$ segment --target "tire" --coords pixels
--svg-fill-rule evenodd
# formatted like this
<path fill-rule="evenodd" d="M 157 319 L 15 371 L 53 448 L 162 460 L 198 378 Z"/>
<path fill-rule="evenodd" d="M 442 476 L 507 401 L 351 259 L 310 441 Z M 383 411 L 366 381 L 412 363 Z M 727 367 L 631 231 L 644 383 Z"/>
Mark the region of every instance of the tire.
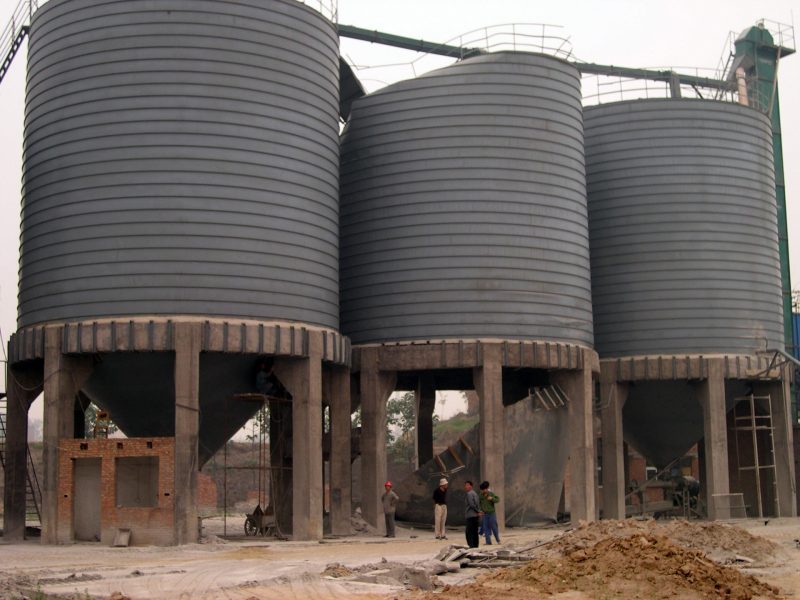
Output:
<path fill-rule="evenodd" d="M 258 532 L 258 529 L 255 522 L 251 517 L 247 517 L 244 526 L 244 531 L 246 536 L 256 536 Z"/>

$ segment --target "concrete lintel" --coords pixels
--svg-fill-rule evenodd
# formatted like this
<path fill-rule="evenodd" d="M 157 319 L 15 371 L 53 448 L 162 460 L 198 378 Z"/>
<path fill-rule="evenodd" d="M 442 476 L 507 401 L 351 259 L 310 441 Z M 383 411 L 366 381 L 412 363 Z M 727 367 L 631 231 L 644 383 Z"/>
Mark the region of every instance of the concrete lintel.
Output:
<path fill-rule="evenodd" d="M 377 360 L 382 371 L 412 371 L 457 368 L 480 368 L 483 364 L 483 354 L 490 348 L 499 348 L 502 366 L 512 368 L 531 368 L 553 370 L 580 370 L 588 363 L 597 371 L 597 355 L 593 350 L 577 345 L 543 341 L 495 340 L 445 340 L 429 343 L 404 343 L 377 345 L 365 345 L 354 347 L 353 368 L 356 372 L 362 368 L 361 354 L 368 350 L 377 352 Z"/>
<path fill-rule="evenodd" d="M 502 499 L 496 507 L 498 525 L 502 530 L 505 526 L 505 504 L 502 500 L 506 497 L 505 490 L 505 426 L 503 400 L 502 369 L 502 348 L 498 345 L 487 345 L 482 354 L 482 365 L 473 372 L 474 384 L 479 400 L 480 479 L 489 480 L 495 493 Z"/>
<path fill-rule="evenodd" d="M 333 369 L 330 375 L 330 425 L 331 429 L 330 476 L 331 502 L 330 513 L 331 533 L 335 535 L 348 535 L 352 534 L 351 521 L 352 476 L 351 455 L 351 411 L 350 372 L 344 368 Z"/>
<path fill-rule="evenodd" d="M 750 379 L 755 377 L 773 379 L 781 379 L 779 367 L 770 368 L 770 358 L 762 355 L 651 355 L 601 359 L 600 368 L 604 378 L 621 382 L 671 380 L 691 380 L 695 381 L 708 379 L 709 361 L 721 361 L 724 379 Z"/>
<path fill-rule="evenodd" d="M 199 538 L 197 503 L 197 474 L 199 470 L 198 446 L 199 432 L 199 381 L 201 338 L 201 327 L 199 323 L 181 323 L 176 326 L 174 339 L 175 359 L 175 372 L 174 377 L 175 397 L 174 534 L 176 544 L 196 543 Z"/>
<path fill-rule="evenodd" d="M 322 361 L 348 366 L 351 361 L 351 349 L 349 339 L 336 331 L 300 323 L 241 320 L 209 319 L 178 315 L 170 317 L 163 316 L 122 318 L 49 325 L 60 329 L 65 354 L 91 354 L 101 352 L 150 352 L 169 351 L 173 349 L 176 327 L 182 323 L 202 324 L 202 351 L 283 356 L 307 356 L 309 334 L 316 331 L 322 334 Z M 11 364 L 44 357 L 44 326 L 32 326 L 21 329 L 12 336 L 9 345 Z"/>
<path fill-rule="evenodd" d="M 69 356 L 63 353 L 61 327 L 46 327 L 44 331 L 45 344 L 43 390 L 44 396 L 43 451 L 42 505 L 41 509 L 42 525 L 41 540 L 43 544 L 53 544 L 71 541 L 72 535 L 68 523 L 60 523 L 58 511 L 59 455 L 59 440 L 73 438 L 76 395 L 92 371 L 92 358 L 88 356 L 79 357 Z"/>
<path fill-rule="evenodd" d="M 43 372 L 40 364 L 28 369 L 15 368 L 7 365 L 7 409 L 5 427 L 4 462 L 4 500 L 3 537 L 4 541 L 20 541 L 24 540 L 26 517 L 26 500 L 28 484 L 27 458 L 28 446 L 27 428 L 28 424 L 28 411 L 33 401 L 43 391 Z"/>
<path fill-rule="evenodd" d="M 381 498 L 384 483 L 387 476 L 386 403 L 395 386 L 396 371 L 382 371 L 378 359 L 378 348 L 364 348 L 361 353 L 360 385 L 361 411 L 361 437 L 360 441 L 362 478 L 361 477 L 362 518 L 381 533 L 385 533 L 385 524 L 382 517 Z"/>

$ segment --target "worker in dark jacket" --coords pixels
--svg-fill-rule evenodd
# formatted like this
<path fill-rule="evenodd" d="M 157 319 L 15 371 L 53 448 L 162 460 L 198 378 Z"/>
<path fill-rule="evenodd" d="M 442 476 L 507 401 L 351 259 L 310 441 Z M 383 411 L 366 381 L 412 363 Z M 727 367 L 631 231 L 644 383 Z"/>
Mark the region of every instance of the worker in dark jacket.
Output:
<path fill-rule="evenodd" d="M 464 487 L 466 494 L 465 499 L 466 511 L 465 509 L 466 525 L 465 533 L 467 543 L 470 548 L 475 548 L 479 546 L 479 537 L 478 533 L 479 519 L 481 515 L 479 499 L 477 493 L 473 490 L 473 481 L 466 481 Z"/>
<path fill-rule="evenodd" d="M 439 486 L 433 491 L 433 498 L 435 515 L 435 535 L 436 539 L 447 539 L 445 532 L 445 526 L 447 515 L 447 496 L 448 482 L 446 478 L 442 478 L 439 482 Z"/>

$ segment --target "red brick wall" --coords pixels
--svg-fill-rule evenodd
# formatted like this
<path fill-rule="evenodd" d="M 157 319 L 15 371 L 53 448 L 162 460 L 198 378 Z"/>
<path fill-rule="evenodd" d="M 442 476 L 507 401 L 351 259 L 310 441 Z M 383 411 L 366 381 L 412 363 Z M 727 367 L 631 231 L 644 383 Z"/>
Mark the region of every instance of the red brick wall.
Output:
<path fill-rule="evenodd" d="M 215 481 L 208 475 L 200 471 L 197 476 L 197 486 L 198 510 L 202 516 L 212 515 L 217 513 L 217 487 Z"/>
<path fill-rule="evenodd" d="M 175 543 L 174 522 L 174 438 L 155 438 L 98 439 L 89 440 L 73 439 L 61 439 L 59 445 L 58 539 L 62 543 L 72 541 L 74 534 L 73 519 L 74 471 L 74 459 L 85 458 L 101 458 L 101 543 L 108 545 L 112 543 L 118 528 L 131 528 L 130 545 L 170 545 Z M 121 457 L 139 457 L 156 455 L 159 459 L 158 486 L 158 506 L 145 508 L 116 507 L 116 486 L 115 459 Z"/>

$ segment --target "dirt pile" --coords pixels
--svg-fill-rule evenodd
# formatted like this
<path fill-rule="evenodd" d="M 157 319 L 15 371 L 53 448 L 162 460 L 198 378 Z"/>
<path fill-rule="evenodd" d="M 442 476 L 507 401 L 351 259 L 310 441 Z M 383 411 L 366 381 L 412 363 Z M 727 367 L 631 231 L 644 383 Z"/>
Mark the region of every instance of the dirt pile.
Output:
<path fill-rule="evenodd" d="M 777 544 L 732 525 L 681 521 L 662 522 L 629 520 L 625 521 L 603 521 L 585 524 L 534 547 L 519 547 L 512 550 L 534 559 L 516 568 L 500 569 L 480 577 L 474 583 L 445 590 L 438 598 L 479 599 L 501 596 L 507 600 L 561 594 L 565 597 L 587 599 L 613 597 L 626 599 L 671 600 L 694 598 L 744 600 L 782 597 L 777 589 L 724 563 L 736 561 L 770 563 L 784 554 Z"/>
<path fill-rule="evenodd" d="M 585 548 L 578 548 L 564 555 L 530 563 L 520 569 L 503 571 L 493 575 L 497 580 L 521 585 L 549 594 L 578 590 L 593 596 L 612 594 L 628 598 L 650 598 L 655 599 L 683 597 L 747 599 L 760 597 L 779 598 L 776 589 L 730 567 L 717 564 L 699 551 L 681 547 L 665 537 L 644 534 L 625 537 L 609 537 Z"/>
<path fill-rule="evenodd" d="M 378 533 L 376 529 L 367 523 L 363 518 L 361 514 L 360 509 L 356 509 L 355 513 L 351 517 L 351 527 L 354 534 L 375 535 Z"/>
<path fill-rule="evenodd" d="M 436 598 L 478 599 L 494 597 L 500 594 L 505 598 L 524 598 L 542 594 L 554 595 L 569 592 L 579 592 L 586 598 L 603 598 L 607 597 L 656 600 L 691 598 L 745 600 L 760 598 L 781 598 L 777 589 L 731 567 L 717 564 L 699 551 L 681 547 L 665 537 L 646 534 L 638 534 L 624 537 L 611 536 L 584 547 L 574 546 L 562 555 L 535 560 L 517 569 L 503 569 L 479 578 L 476 583 L 446 590 Z M 433 599 L 434 595 L 424 595 L 425 599 Z"/>
<path fill-rule="evenodd" d="M 784 552 L 778 544 L 764 538 L 756 536 L 737 526 L 716 522 L 707 522 L 695 523 L 684 520 L 676 520 L 658 524 L 656 532 L 669 538 L 682 546 L 703 551 L 713 559 L 722 562 L 738 556 L 745 556 L 760 562 L 770 562 L 781 558 Z"/>
<path fill-rule="evenodd" d="M 534 548 L 531 553 L 536 556 L 551 556 L 570 553 L 575 550 L 589 547 L 609 537 L 618 538 L 640 535 L 650 535 L 666 537 L 678 545 L 687 548 L 701 551 L 717 562 L 724 563 L 736 562 L 737 557 L 745 557 L 755 562 L 766 564 L 782 558 L 784 551 L 772 541 L 756 536 L 737 526 L 716 522 L 694 522 L 683 520 L 659 521 L 651 520 L 600 521 L 585 523 L 538 548 Z"/>

